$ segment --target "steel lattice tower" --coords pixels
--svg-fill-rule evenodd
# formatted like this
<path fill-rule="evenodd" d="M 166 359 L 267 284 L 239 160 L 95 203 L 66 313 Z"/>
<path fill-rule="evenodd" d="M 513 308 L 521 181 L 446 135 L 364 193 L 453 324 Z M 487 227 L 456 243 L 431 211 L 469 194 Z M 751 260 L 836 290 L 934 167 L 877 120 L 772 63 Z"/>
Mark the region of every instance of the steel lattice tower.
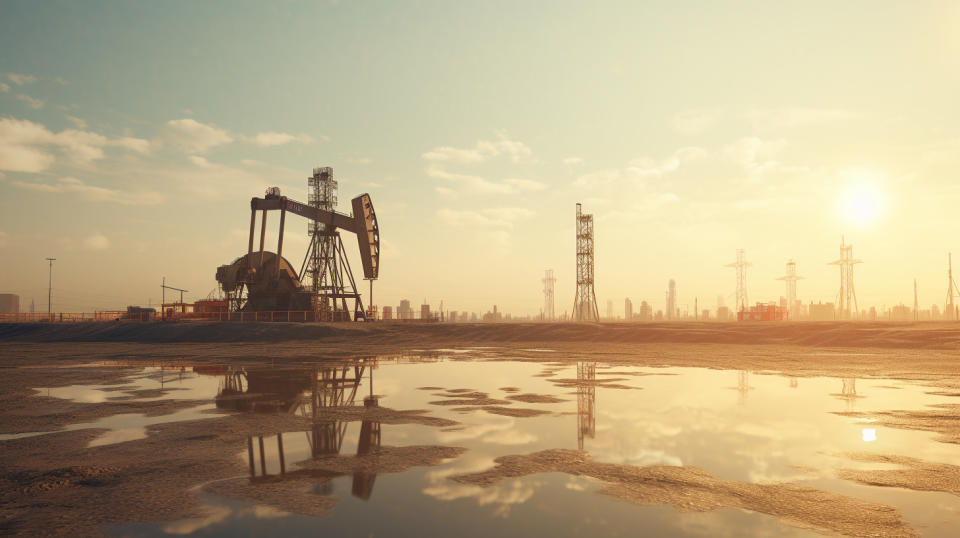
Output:
<path fill-rule="evenodd" d="M 853 258 L 852 245 L 847 245 L 842 235 L 841 250 L 841 258 L 829 264 L 840 266 L 841 286 L 838 295 L 838 308 L 840 313 L 841 319 L 851 319 L 859 313 L 856 297 L 854 283 L 854 265 L 864 263 L 860 260 Z M 851 306 L 853 310 L 851 313 Z"/>
<path fill-rule="evenodd" d="M 555 317 L 554 292 L 556 279 L 554 276 L 554 272 L 551 268 L 545 271 L 545 276 L 542 280 L 544 287 L 543 291 L 544 295 L 544 300 L 543 315 L 545 321 L 553 321 Z"/>
<path fill-rule="evenodd" d="M 318 303 L 315 308 L 319 315 L 319 319 L 327 321 L 344 321 L 352 318 L 347 305 L 347 299 L 354 300 L 354 319 L 364 318 L 365 313 L 339 233 L 335 228 L 328 229 L 323 223 L 312 221 L 307 224 L 311 241 L 301 272 L 301 282 L 304 275 L 309 275 L 311 282 L 311 289 L 317 296 Z M 308 178 L 308 204 L 324 211 L 335 211 L 337 204 L 337 193 L 338 183 L 334 178 L 333 169 L 328 166 L 313 169 L 313 175 Z"/>
<path fill-rule="evenodd" d="M 594 288 L 594 238 L 593 215 L 582 214 L 581 203 L 576 203 L 576 257 L 577 267 L 576 272 L 577 278 L 576 291 L 572 319 L 576 321 L 599 321 L 599 317 Z"/>
<path fill-rule="evenodd" d="M 797 303 L 796 281 L 804 278 L 796 274 L 796 264 L 794 260 L 790 259 L 786 265 L 786 272 L 784 276 L 777 279 L 785 281 L 786 287 L 786 294 L 791 321 L 799 318 L 799 309 Z"/>
<path fill-rule="evenodd" d="M 753 265 L 745 260 L 745 249 L 738 249 L 736 252 L 736 261 L 725 266 L 736 268 L 736 279 L 735 306 L 737 312 L 744 312 L 749 308 L 747 295 L 746 280 L 746 268 Z"/>

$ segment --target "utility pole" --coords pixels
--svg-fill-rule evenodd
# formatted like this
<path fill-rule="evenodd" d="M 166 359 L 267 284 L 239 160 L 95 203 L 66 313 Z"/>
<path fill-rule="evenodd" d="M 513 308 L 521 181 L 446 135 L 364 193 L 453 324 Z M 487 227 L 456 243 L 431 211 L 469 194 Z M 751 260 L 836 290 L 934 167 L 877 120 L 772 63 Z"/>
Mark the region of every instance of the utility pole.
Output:
<path fill-rule="evenodd" d="M 56 258 L 49 257 L 45 259 L 49 262 L 48 285 L 48 317 L 52 315 L 51 298 L 52 300 L 52 262 L 56 260 Z"/>

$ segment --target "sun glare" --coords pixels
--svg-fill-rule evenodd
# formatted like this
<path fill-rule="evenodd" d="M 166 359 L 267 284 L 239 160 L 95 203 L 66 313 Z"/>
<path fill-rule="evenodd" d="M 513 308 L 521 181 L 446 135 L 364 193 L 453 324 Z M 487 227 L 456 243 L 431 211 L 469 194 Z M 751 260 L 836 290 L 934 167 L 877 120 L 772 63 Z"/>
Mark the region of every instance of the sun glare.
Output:
<path fill-rule="evenodd" d="M 883 211 L 884 201 L 882 191 L 875 182 L 859 182 L 850 186 L 841 196 L 838 202 L 838 209 L 839 215 L 844 221 L 858 225 L 868 225 L 877 221 Z"/>

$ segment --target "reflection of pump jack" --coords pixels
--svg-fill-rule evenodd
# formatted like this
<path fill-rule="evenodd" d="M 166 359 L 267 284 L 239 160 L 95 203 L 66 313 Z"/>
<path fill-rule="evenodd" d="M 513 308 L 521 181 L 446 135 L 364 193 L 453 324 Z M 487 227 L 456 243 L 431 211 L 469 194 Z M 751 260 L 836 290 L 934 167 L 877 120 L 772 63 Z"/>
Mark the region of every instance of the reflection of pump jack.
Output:
<path fill-rule="evenodd" d="M 584 437 L 595 438 L 595 378 L 596 362 L 580 362 L 577 366 L 578 439 L 578 450 L 584 450 Z"/>
<path fill-rule="evenodd" d="M 339 456 L 347 427 L 348 421 L 331 421 L 321 422 L 318 411 L 325 408 L 338 407 L 353 407 L 359 385 L 367 366 L 356 365 L 351 368 L 347 367 L 316 368 L 312 370 L 312 388 L 308 394 L 311 400 L 309 406 L 302 400 L 289 411 L 305 415 L 310 412 L 309 418 L 315 419 L 311 431 L 305 432 L 312 459 Z M 362 420 L 356 456 L 371 456 L 375 458 L 381 443 L 381 426 L 378 420 Z M 258 451 L 254 447 L 253 437 L 248 437 L 248 459 L 251 479 L 261 479 L 268 476 L 264 436 L 258 436 Z M 375 472 L 358 470 L 353 473 L 353 494 L 359 498 L 370 499 L 376 476 Z M 279 461 L 279 479 L 309 476 L 313 471 L 306 470 L 287 472 L 282 432 L 277 433 L 277 457 Z M 379 398 L 373 394 L 373 367 L 370 367 L 370 394 L 363 399 L 365 410 L 379 407 Z M 260 472 L 257 476 L 255 452 L 259 452 Z"/>

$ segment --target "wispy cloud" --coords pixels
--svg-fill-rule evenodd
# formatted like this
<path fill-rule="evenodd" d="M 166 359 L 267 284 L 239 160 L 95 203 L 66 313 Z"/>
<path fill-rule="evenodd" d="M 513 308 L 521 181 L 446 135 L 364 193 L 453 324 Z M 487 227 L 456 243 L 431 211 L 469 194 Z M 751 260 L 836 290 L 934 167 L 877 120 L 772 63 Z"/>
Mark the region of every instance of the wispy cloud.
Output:
<path fill-rule="evenodd" d="M 25 94 L 17 94 L 16 98 L 26 103 L 30 108 L 35 109 L 41 109 L 45 106 L 45 101 L 30 96 Z"/>
<path fill-rule="evenodd" d="M 480 194 L 510 194 L 520 192 L 529 192 L 545 190 L 546 186 L 542 183 L 527 179 L 511 178 L 500 180 L 489 180 L 480 176 L 448 172 L 442 166 L 432 165 L 427 168 L 427 176 L 447 181 L 468 192 Z"/>
<path fill-rule="evenodd" d="M 65 115 L 66 119 L 73 123 L 78 129 L 86 129 L 88 125 L 86 121 L 80 118 L 70 115 Z"/>
<path fill-rule="evenodd" d="M 562 160 L 562 164 L 569 166 L 578 166 L 583 164 L 584 160 L 579 157 L 569 157 Z"/>
<path fill-rule="evenodd" d="M 201 123 L 189 118 L 168 121 L 163 128 L 159 139 L 159 143 L 171 146 L 187 153 L 203 153 L 215 147 L 231 143 L 234 138 L 225 131 L 214 126 Z"/>
<path fill-rule="evenodd" d="M 507 155 L 513 162 L 517 162 L 532 155 L 531 149 L 522 142 L 510 139 L 504 131 L 497 131 L 497 140 L 480 140 L 471 148 L 459 148 L 448 146 L 440 146 L 422 154 L 422 158 L 429 161 L 466 164 L 483 162 L 501 155 Z"/>
<path fill-rule="evenodd" d="M 6 78 L 18 86 L 20 86 L 33 83 L 37 81 L 37 77 L 27 74 L 7 73 Z"/>
<path fill-rule="evenodd" d="M 104 234 L 96 233 L 84 239 L 83 243 L 85 247 L 91 250 L 100 251 L 108 249 L 111 244 L 110 240 Z"/>
<path fill-rule="evenodd" d="M 59 194 L 69 193 L 74 194 L 87 201 L 115 203 L 125 205 L 155 205 L 164 201 L 164 196 L 154 192 L 142 192 L 130 193 L 108 188 L 89 185 L 78 179 L 71 177 L 65 177 L 53 184 L 34 182 L 12 181 L 11 184 L 20 188 L 40 192 Z"/>
<path fill-rule="evenodd" d="M 257 134 L 248 140 L 259 146 L 264 147 L 283 145 L 295 142 L 305 144 L 312 143 L 316 140 L 309 135 L 303 134 L 296 135 L 279 132 L 270 131 Z"/>
<path fill-rule="evenodd" d="M 10 85 L 5 83 L 1 82 L 0 83 L 0 93 L 8 93 L 10 90 Z"/>
<path fill-rule="evenodd" d="M 686 110 L 675 115 L 672 122 L 675 132 L 686 135 L 697 135 L 708 131 L 722 122 L 736 122 L 745 123 L 755 130 L 764 131 L 775 131 L 851 120 L 859 116 L 854 112 L 846 109 L 795 106 L 762 108 L 758 107 L 736 107 L 725 106 Z"/>
<path fill-rule="evenodd" d="M 142 153 L 148 151 L 149 143 L 145 140 L 128 137 L 112 139 L 93 132 L 71 129 L 53 133 L 42 124 L 11 118 L 0 118 L 0 170 L 35 173 L 44 171 L 52 165 L 56 158 L 54 151 L 58 150 L 69 160 L 76 164 L 85 165 L 104 157 L 103 147 L 117 147 Z"/>

